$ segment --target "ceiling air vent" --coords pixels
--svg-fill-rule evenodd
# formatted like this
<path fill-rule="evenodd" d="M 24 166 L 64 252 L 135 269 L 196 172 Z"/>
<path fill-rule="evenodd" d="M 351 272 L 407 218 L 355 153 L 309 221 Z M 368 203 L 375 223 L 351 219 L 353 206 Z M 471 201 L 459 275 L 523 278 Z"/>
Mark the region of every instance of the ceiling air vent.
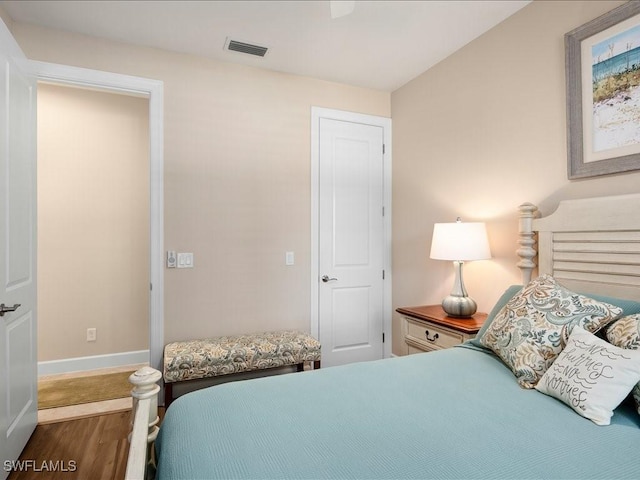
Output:
<path fill-rule="evenodd" d="M 225 46 L 227 50 L 243 53 L 256 56 L 263 57 L 267 54 L 268 47 L 264 47 L 234 40 L 227 39 Z"/>

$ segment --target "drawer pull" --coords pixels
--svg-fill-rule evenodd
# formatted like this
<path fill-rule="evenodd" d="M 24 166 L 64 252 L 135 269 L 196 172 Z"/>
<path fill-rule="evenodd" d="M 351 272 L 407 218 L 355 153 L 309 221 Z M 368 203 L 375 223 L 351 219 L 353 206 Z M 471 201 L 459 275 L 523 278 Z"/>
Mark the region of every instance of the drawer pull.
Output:
<path fill-rule="evenodd" d="M 439 335 L 440 334 L 436 333 L 432 337 L 429 336 L 429 331 L 427 330 L 425 330 L 425 336 L 427 340 L 431 342 L 435 342 L 439 337 Z"/>

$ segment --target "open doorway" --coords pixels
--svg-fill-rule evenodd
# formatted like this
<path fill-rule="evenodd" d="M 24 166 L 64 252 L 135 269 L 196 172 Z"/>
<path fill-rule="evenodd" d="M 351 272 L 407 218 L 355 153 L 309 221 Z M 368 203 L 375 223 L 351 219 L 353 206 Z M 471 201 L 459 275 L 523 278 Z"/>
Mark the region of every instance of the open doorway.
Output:
<path fill-rule="evenodd" d="M 46 375 L 99 369 L 149 361 L 150 210 L 149 99 L 143 97 L 40 82 L 38 86 L 38 355 L 40 373 Z"/>
<path fill-rule="evenodd" d="M 150 181 L 150 228 L 149 232 L 150 242 L 150 266 L 149 345 L 149 363 L 153 368 L 162 369 L 164 341 L 164 247 L 163 243 L 164 231 L 164 203 L 163 199 L 164 177 L 163 157 L 164 153 L 163 110 L 163 81 L 59 64 L 28 60 L 29 71 L 42 83 L 80 87 L 85 89 L 137 96 L 148 99 L 149 112 L 149 157 L 150 167 L 149 171 Z M 32 389 L 36 389 L 37 377 L 29 378 L 29 384 Z"/>

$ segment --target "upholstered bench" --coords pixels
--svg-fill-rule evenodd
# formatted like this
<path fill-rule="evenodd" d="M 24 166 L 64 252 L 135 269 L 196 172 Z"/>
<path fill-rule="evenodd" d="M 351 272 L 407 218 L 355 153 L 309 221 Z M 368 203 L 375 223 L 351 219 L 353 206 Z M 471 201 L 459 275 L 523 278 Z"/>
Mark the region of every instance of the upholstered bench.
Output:
<path fill-rule="evenodd" d="M 296 331 L 279 331 L 245 335 L 225 336 L 206 339 L 176 342 L 167 344 L 164 350 L 164 364 L 165 408 L 167 408 L 173 399 L 173 383 L 202 379 L 224 375 L 296 365 L 298 371 L 303 371 L 305 362 L 313 362 L 315 370 L 320 368 L 321 346 L 317 340 L 308 334 Z"/>

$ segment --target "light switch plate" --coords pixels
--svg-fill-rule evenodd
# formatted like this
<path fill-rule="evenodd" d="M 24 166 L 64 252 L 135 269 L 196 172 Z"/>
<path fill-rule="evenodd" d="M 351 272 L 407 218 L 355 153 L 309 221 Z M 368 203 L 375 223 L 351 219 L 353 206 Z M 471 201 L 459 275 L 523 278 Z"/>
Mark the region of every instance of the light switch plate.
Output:
<path fill-rule="evenodd" d="M 294 252 L 292 251 L 287 251 L 285 254 L 285 264 L 288 266 L 294 265 L 295 263 L 295 259 Z"/>
<path fill-rule="evenodd" d="M 194 260 L 193 253 L 178 253 L 177 256 L 177 268 L 193 268 L 194 264 Z"/>

